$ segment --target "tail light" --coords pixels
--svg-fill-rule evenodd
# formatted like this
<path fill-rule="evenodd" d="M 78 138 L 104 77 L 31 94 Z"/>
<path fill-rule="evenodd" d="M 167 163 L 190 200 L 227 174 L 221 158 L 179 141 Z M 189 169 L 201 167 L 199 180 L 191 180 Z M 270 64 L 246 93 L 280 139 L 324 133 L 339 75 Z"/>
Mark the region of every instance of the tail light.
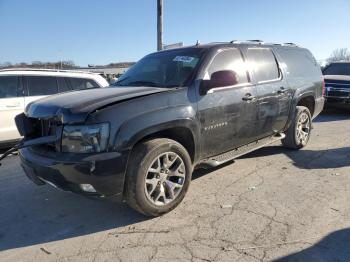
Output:
<path fill-rule="evenodd" d="M 322 89 L 322 96 L 325 96 L 325 80 L 323 76 L 322 78 L 322 83 L 321 81 Z"/>

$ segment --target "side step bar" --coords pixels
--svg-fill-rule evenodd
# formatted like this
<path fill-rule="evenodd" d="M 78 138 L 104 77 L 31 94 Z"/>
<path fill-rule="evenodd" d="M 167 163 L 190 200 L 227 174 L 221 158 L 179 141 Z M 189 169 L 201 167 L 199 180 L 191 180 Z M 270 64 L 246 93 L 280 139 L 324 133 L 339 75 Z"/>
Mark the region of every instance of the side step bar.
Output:
<path fill-rule="evenodd" d="M 201 162 L 201 164 L 208 165 L 213 167 L 217 166 L 246 154 L 255 150 L 263 147 L 267 145 L 282 139 L 286 137 L 284 133 L 278 133 L 276 135 L 261 139 L 246 145 L 240 147 L 222 154 L 212 157 L 208 158 Z"/>

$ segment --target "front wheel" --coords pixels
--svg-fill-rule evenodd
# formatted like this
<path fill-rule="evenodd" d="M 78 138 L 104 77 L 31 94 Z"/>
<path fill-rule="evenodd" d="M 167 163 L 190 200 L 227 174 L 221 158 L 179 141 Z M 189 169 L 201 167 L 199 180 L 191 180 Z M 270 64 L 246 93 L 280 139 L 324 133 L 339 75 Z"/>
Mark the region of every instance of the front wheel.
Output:
<path fill-rule="evenodd" d="M 293 149 L 298 149 L 302 148 L 307 145 L 308 142 L 311 134 L 312 125 L 312 121 L 311 114 L 308 108 L 303 106 L 297 106 L 295 116 L 293 121 L 290 126 L 287 130 L 286 132 L 286 136 L 282 141 L 283 146 Z"/>
<path fill-rule="evenodd" d="M 127 175 L 127 201 L 130 206 L 136 210 L 148 216 L 158 216 L 168 212 L 175 208 L 183 199 L 188 189 L 190 183 L 192 172 L 192 165 L 190 157 L 188 153 L 184 147 L 175 141 L 168 139 L 153 139 L 139 144 L 133 149 L 128 166 Z"/>

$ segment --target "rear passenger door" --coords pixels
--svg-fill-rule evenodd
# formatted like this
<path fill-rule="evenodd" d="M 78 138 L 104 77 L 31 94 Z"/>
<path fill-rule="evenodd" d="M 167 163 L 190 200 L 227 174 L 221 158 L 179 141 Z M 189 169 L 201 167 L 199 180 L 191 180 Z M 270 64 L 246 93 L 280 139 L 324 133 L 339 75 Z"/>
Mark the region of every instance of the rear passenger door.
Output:
<path fill-rule="evenodd" d="M 67 78 L 68 82 L 69 82 L 72 89 L 75 90 L 80 90 L 87 89 L 96 88 L 100 87 L 95 81 L 91 79 L 77 78 L 69 77 L 71 78 Z"/>
<path fill-rule="evenodd" d="M 283 77 L 277 60 L 272 50 L 266 47 L 248 47 L 246 50 L 247 61 L 252 75 L 252 79 L 256 87 L 257 92 L 258 112 L 258 121 L 257 138 L 267 137 L 280 131 L 284 128 L 287 123 L 290 105 L 290 91 L 289 86 Z"/>
<path fill-rule="evenodd" d="M 49 95 L 57 94 L 58 90 L 56 76 L 31 76 L 27 75 L 29 76 L 24 76 L 25 92 L 25 106 L 34 101 Z"/>
<path fill-rule="evenodd" d="M 23 92 L 21 84 L 21 78 L 18 76 L 9 75 L 7 76 L 0 76 L 0 142 L 14 140 L 20 138 L 20 135 L 17 130 L 14 120 L 15 116 L 23 112 L 24 108 L 24 101 Z"/>

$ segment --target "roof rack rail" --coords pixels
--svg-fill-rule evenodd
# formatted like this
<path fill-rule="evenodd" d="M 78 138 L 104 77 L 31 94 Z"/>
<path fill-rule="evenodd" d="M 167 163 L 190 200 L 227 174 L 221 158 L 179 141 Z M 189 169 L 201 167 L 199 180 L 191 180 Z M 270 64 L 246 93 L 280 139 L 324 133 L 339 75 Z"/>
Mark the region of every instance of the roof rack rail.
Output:
<path fill-rule="evenodd" d="M 286 43 L 284 43 L 281 45 L 288 46 L 296 46 L 297 48 L 298 45 L 294 43 L 290 42 Z"/>
<path fill-rule="evenodd" d="M 262 40 L 233 40 L 229 42 L 232 43 L 253 43 L 264 44 L 264 41 Z"/>
<path fill-rule="evenodd" d="M 97 74 L 94 72 L 84 71 L 77 69 L 66 69 L 68 70 L 60 69 L 49 69 L 31 68 L 20 68 L 16 67 L 18 68 L 7 68 L 1 69 L 0 67 L 0 72 L 13 71 L 36 71 L 53 72 L 60 72 L 77 73 L 82 73 Z"/>

